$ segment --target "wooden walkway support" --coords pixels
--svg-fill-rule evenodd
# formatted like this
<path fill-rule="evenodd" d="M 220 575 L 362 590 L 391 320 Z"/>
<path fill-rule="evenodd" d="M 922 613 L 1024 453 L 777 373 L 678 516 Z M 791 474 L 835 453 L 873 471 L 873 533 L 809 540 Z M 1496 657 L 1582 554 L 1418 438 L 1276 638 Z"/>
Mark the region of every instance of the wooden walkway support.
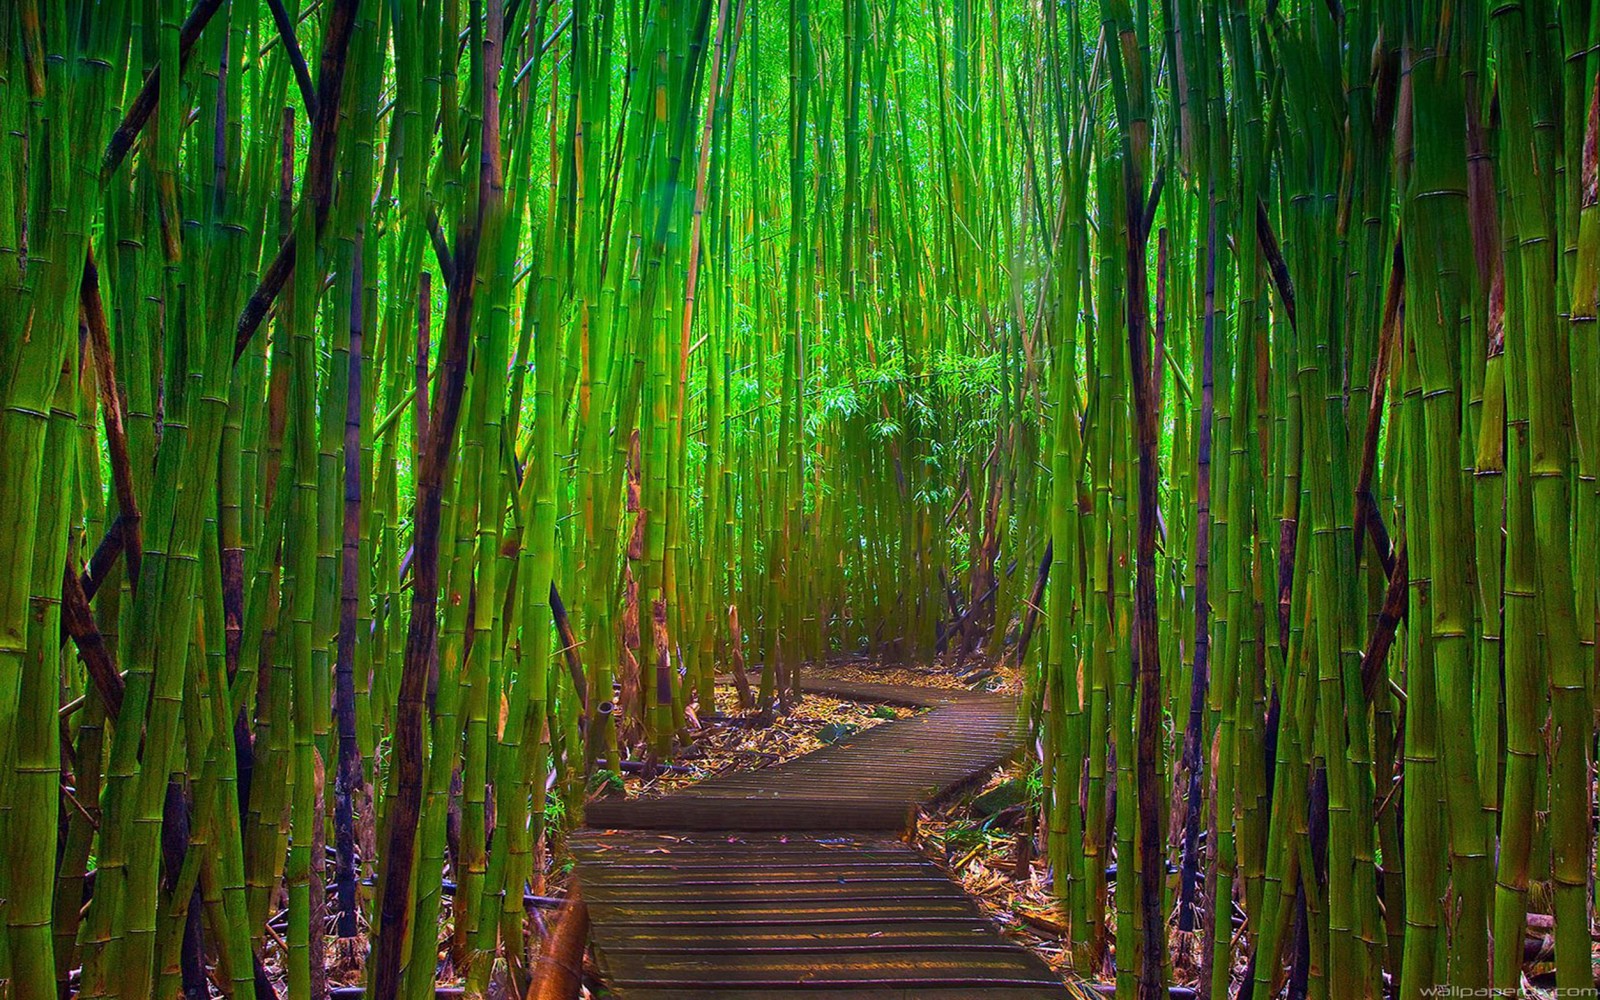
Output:
<path fill-rule="evenodd" d="M 928 707 L 921 715 L 871 728 L 786 764 L 712 779 L 662 798 L 590 804 L 587 829 L 573 836 L 578 881 L 590 910 L 592 942 L 606 986 L 627 1000 L 739 1000 L 743 998 L 842 997 L 1014 1000 L 1071 996 L 1059 979 L 1038 956 L 1005 940 L 956 883 L 900 838 L 916 808 L 980 777 L 1013 754 L 1018 742 L 1015 702 L 995 695 L 819 679 L 806 681 L 805 690 L 854 699 Z"/>

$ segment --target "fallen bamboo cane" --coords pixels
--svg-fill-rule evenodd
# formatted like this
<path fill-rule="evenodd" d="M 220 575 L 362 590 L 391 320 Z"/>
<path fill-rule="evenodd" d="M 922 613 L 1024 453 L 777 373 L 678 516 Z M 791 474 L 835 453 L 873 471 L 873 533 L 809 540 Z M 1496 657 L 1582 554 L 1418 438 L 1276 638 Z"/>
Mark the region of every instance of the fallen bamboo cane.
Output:
<path fill-rule="evenodd" d="M 535 968 L 526 996 L 526 1000 L 577 1000 L 583 983 L 583 960 L 588 938 L 589 914 L 578 890 L 575 886 L 567 895 L 567 902 L 558 913 L 552 929 L 535 961 Z"/>

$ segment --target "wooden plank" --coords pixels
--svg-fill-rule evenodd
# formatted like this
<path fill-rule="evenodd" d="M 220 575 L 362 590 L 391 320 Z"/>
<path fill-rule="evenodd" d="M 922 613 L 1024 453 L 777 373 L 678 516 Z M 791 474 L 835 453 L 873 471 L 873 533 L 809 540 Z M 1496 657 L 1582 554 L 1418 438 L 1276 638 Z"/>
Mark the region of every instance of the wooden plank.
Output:
<path fill-rule="evenodd" d="M 887 920 L 901 921 L 911 919 L 930 921 L 971 919 L 980 915 L 970 899 L 945 898 L 921 900 L 915 909 L 900 908 L 887 912 L 877 905 L 879 901 L 837 900 L 818 902 L 800 902 L 780 897 L 760 902 L 726 901 L 715 903 L 676 902 L 663 903 L 590 904 L 592 922 L 611 925 L 692 926 L 736 923 L 751 925 L 799 922 L 821 924 L 881 924 Z"/>
<path fill-rule="evenodd" d="M 964 696 L 971 697 L 972 693 L 958 690 L 917 687 L 823 677 L 812 678 L 802 677 L 802 692 L 819 694 L 853 701 L 896 705 L 915 708 L 936 706 L 953 702 Z"/>
<path fill-rule="evenodd" d="M 754 950 L 772 947 L 809 947 L 821 944 L 860 946 L 904 945 L 994 943 L 994 928 L 983 919 L 973 918 L 956 921 L 891 921 L 872 924 L 824 924 L 791 922 L 761 925 L 738 924 L 700 925 L 693 927 L 634 925 L 615 935 L 607 950 L 651 948 L 663 951 L 681 947 L 715 950 L 732 947 Z"/>
<path fill-rule="evenodd" d="M 761 864 L 762 877 L 769 882 L 786 882 L 795 878 L 813 878 L 823 874 L 828 878 L 908 878 L 917 875 L 939 875 L 939 869 L 929 862 L 899 861 L 828 861 L 824 858 L 813 861 L 793 861 L 788 858 Z M 639 864 L 623 861 L 608 861 L 608 883 L 646 883 L 661 882 L 681 885 L 699 880 L 743 880 L 750 877 L 749 865 L 710 861 L 692 861 L 681 864 Z"/>
<path fill-rule="evenodd" d="M 954 899 L 963 898 L 962 889 L 947 878 L 909 880 L 897 883 L 867 882 L 775 885 L 726 883 L 678 887 L 649 885 L 641 886 L 608 884 L 584 885 L 584 898 L 592 904 L 666 903 L 689 897 L 698 902 L 716 903 L 731 902 L 760 902 L 778 895 L 795 902 L 877 901 L 890 894 L 903 899 L 945 898 Z"/>
<path fill-rule="evenodd" d="M 898 965 L 855 964 L 819 967 L 802 955 L 790 965 L 729 969 L 724 963 L 730 956 L 703 956 L 701 965 L 640 968 L 636 974 L 621 973 L 609 980 L 624 997 L 630 989 L 736 986 L 776 989 L 800 987 L 831 989 L 875 989 L 919 986 L 991 988 L 995 986 L 1030 987 L 1048 990 L 1061 983 L 1047 968 L 1041 972 L 1016 965 L 984 963 L 980 955 L 964 953 L 947 954 L 948 962 L 927 968 Z"/>
<path fill-rule="evenodd" d="M 911 946 L 893 951 L 868 951 L 845 948 L 822 948 L 790 954 L 760 953 L 639 955 L 602 953 L 616 985 L 720 983 L 781 986 L 821 982 L 856 982 L 869 985 L 900 985 L 923 982 L 945 985 L 980 984 L 998 979 L 1000 985 L 1060 984 L 1042 963 L 1021 948 L 1003 946 L 977 951 Z"/>
<path fill-rule="evenodd" d="M 681 795 L 655 799 L 594 802 L 587 807 L 585 819 L 590 826 L 614 828 L 672 830 L 901 830 L 907 826 L 911 797 L 854 799 L 769 796 L 764 798 L 703 795 Z"/>
<path fill-rule="evenodd" d="M 628 995 L 631 1000 L 815 1000 L 819 997 L 840 996 L 877 1000 L 1039 1000 L 1051 997 L 1068 997 L 1067 993 L 1032 987 L 999 987 L 986 984 L 979 992 L 969 988 L 948 988 L 923 985 L 912 987 L 883 987 L 863 989 L 855 985 L 845 987 L 841 990 L 818 986 L 811 988 L 759 989 L 702 985 L 686 989 L 660 988 L 642 988 L 630 990 Z"/>

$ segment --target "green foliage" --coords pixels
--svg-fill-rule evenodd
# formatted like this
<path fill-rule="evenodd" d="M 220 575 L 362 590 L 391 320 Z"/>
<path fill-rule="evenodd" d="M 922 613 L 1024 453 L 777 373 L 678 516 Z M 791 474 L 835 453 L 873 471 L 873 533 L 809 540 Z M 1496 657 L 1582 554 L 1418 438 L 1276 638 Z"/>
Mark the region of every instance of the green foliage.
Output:
<path fill-rule="evenodd" d="M 851 723 L 831 722 L 826 724 L 818 731 L 817 738 L 825 744 L 833 744 L 841 742 L 858 731 L 859 727 Z"/>

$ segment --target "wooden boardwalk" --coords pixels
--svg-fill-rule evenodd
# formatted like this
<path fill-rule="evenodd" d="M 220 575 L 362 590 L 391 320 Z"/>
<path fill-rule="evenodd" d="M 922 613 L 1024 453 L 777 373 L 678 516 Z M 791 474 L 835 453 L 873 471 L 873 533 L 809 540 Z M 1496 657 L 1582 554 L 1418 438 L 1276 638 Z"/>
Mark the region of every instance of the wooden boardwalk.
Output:
<path fill-rule="evenodd" d="M 587 825 L 571 842 L 600 970 L 608 987 L 626 1000 L 733 1000 L 803 996 L 1014 1000 L 1071 996 L 1059 979 L 1035 954 L 1006 941 L 953 880 L 899 838 L 916 808 L 980 777 L 1014 753 L 1018 742 L 1013 700 L 984 694 L 823 679 L 805 682 L 805 690 L 854 699 L 928 707 L 919 716 L 867 729 L 819 751 L 777 766 L 714 778 L 663 798 L 590 804 Z"/>

